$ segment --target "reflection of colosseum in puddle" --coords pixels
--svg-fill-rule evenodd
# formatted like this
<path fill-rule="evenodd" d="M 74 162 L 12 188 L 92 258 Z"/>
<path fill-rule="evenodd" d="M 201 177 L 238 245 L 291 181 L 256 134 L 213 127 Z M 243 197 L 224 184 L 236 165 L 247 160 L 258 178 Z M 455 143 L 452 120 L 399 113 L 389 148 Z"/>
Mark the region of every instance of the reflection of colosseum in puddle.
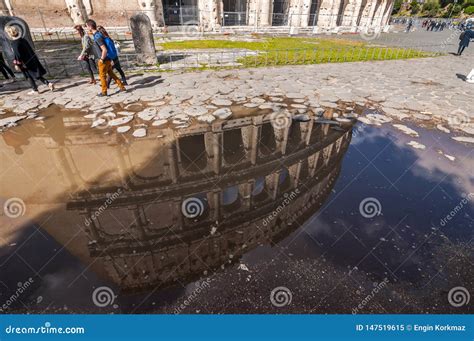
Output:
<path fill-rule="evenodd" d="M 87 140 L 80 134 L 70 134 L 61 146 L 55 138 L 49 142 L 73 193 L 68 201 L 66 218 L 69 226 L 86 225 L 89 251 L 94 271 L 103 272 L 124 290 L 143 290 L 160 285 L 166 286 L 178 281 L 184 283 L 232 260 L 237 261 L 240 255 L 265 242 L 273 242 L 289 234 L 320 207 L 330 192 L 339 173 L 342 158 L 350 142 L 352 123 L 334 130 L 327 123 L 305 122 L 293 122 L 290 128 L 277 129 L 271 125 L 269 114 L 247 118 L 230 120 L 211 126 L 206 125 L 188 128 L 164 147 L 157 148 L 156 136 L 124 143 L 111 136 L 98 135 L 94 143 L 95 153 L 116 157 L 116 163 L 109 166 L 99 181 L 87 182 L 82 173 L 81 157 Z M 189 198 L 197 199 L 201 210 L 196 218 L 188 218 L 181 206 Z M 140 155 L 145 149 L 149 154 L 139 160 L 133 155 Z M 173 130 L 162 130 L 165 137 L 173 134 Z"/>

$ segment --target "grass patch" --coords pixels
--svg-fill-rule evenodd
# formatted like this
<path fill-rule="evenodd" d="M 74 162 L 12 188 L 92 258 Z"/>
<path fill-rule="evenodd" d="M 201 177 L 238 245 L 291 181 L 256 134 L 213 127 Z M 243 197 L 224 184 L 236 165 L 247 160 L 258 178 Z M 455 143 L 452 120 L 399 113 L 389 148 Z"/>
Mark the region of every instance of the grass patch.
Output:
<path fill-rule="evenodd" d="M 259 51 L 287 49 L 312 49 L 317 47 L 322 48 L 333 48 L 338 47 L 364 45 L 364 43 L 347 40 L 335 39 L 312 38 L 310 37 L 306 38 L 296 37 L 298 38 L 286 37 L 274 37 L 272 38 L 263 38 L 259 41 L 241 41 L 219 40 L 197 40 L 170 42 L 163 43 L 159 45 L 166 50 L 175 49 L 181 50 L 182 49 L 245 49 Z"/>
<path fill-rule="evenodd" d="M 159 45 L 165 50 L 214 49 L 244 49 L 262 52 L 255 56 L 247 56 L 236 59 L 238 62 L 248 67 L 262 66 L 295 65 L 326 63 L 402 59 L 427 57 L 434 56 L 439 54 L 411 49 L 370 45 L 366 43 L 349 40 L 305 37 L 301 38 L 281 37 L 267 38 L 258 41 L 201 40 L 173 42 L 164 43 Z"/>

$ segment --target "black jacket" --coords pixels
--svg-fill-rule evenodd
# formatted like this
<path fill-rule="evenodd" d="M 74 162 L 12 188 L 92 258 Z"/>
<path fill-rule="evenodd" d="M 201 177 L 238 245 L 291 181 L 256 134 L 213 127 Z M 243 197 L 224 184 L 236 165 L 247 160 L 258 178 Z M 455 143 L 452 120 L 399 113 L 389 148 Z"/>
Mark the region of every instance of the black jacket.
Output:
<path fill-rule="evenodd" d="M 463 46 L 468 47 L 469 45 L 470 39 L 474 38 L 474 31 L 470 30 L 465 30 L 467 31 L 462 32 L 460 36 L 460 45 Z"/>
<path fill-rule="evenodd" d="M 40 62 L 35 52 L 27 40 L 23 38 L 19 38 L 19 39 L 11 41 L 11 44 L 14 55 L 14 64 L 18 64 L 22 69 L 26 68 L 33 77 L 37 78 L 42 76 L 46 74 L 46 71 Z"/>

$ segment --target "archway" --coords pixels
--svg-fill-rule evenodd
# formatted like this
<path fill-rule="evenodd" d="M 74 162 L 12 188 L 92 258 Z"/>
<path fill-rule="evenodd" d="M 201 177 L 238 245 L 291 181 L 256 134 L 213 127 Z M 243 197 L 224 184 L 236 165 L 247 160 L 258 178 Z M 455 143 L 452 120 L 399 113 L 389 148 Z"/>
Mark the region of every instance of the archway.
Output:
<path fill-rule="evenodd" d="M 310 9 L 310 13 L 308 21 L 308 26 L 316 26 L 318 21 L 318 16 L 319 8 L 321 1 L 319 0 L 312 0 Z"/>
<path fill-rule="evenodd" d="M 247 25 L 247 0 L 223 0 L 223 7 L 224 11 L 223 18 L 223 26 L 238 26 Z"/>
<path fill-rule="evenodd" d="M 287 0 L 274 0 L 273 5 L 272 22 L 272 26 L 283 26 L 288 25 L 288 21 L 289 1 Z"/>
<path fill-rule="evenodd" d="M 163 12 L 165 23 L 166 25 L 171 26 L 189 24 L 197 24 L 199 19 L 198 10 L 198 0 L 163 0 Z"/>

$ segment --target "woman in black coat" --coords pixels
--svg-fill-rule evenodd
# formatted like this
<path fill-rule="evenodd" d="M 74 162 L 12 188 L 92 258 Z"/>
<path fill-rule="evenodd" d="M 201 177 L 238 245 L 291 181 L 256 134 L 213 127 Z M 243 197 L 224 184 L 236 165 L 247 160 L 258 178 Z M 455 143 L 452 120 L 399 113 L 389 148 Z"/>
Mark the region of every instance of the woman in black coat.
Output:
<path fill-rule="evenodd" d="M 19 30 L 16 26 L 8 26 L 6 31 L 11 40 L 11 44 L 14 55 L 14 62 L 15 68 L 23 73 L 26 79 L 28 79 L 33 90 L 28 94 L 33 94 L 38 93 L 38 88 L 35 82 L 36 79 L 48 86 L 51 91 L 53 91 L 55 86 L 43 77 L 46 73 L 46 71 L 40 62 L 35 52 L 27 40 L 22 37 Z"/>
<path fill-rule="evenodd" d="M 468 29 L 467 31 L 462 32 L 459 38 L 460 38 L 459 46 L 457 55 L 460 56 L 464 50 L 465 48 L 469 46 L 470 40 L 472 38 L 474 38 L 474 31 Z"/>
<path fill-rule="evenodd" d="M 13 72 L 4 60 L 2 52 L 0 50 L 0 71 L 3 75 L 6 80 L 10 80 L 10 76 L 11 78 L 11 79 L 13 82 L 16 78 L 14 73 Z"/>

